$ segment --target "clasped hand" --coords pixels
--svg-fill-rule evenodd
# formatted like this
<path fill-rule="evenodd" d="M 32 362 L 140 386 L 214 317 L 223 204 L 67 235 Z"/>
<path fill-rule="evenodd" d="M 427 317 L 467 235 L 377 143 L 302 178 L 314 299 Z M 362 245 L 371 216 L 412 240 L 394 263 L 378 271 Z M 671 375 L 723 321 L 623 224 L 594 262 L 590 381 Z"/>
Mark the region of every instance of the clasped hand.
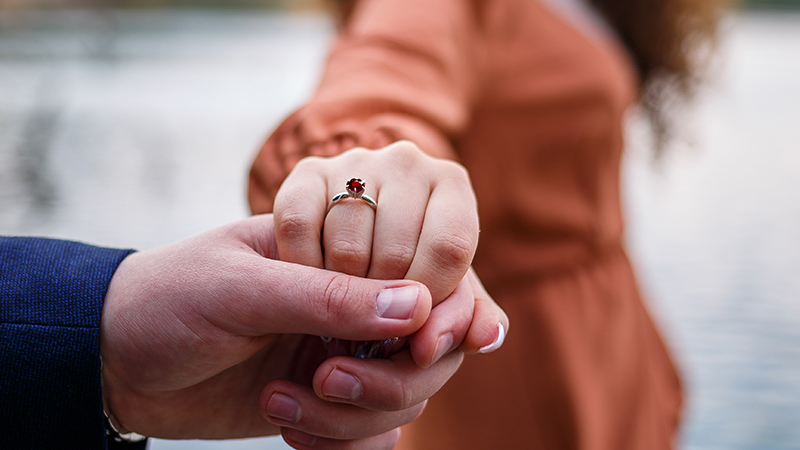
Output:
<path fill-rule="evenodd" d="M 471 352 L 492 350 L 500 346 L 509 322 L 507 317 L 486 292 L 470 266 L 478 243 L 479 225 L 476 202 L 467 171 L 458 163 L 428 156 L 409 141 L 400 141 L 379 150 L 353 149 L 334 157 L 308 157 L 301 160 L 286 179 L 276 195 L 274 213 L 277 244 L 282 260 L 372 279 L 407 279 L 421 282 L 430 290 L 434 307 L 430 318 L 411 340 L 411 353 L 420 367 L 428 367 L 444 354 L 460 345 L 462 350 Z M 366 193 L 378 200 L 376 211 L 360 201 L 339 202 L 331 208 L 330 199 L 345 188 L 345 184 L 353 176 L 366 181 Z"/>
<path fill-rule="evenodd" d="M 100 328 L 104 403 L 118 427 L 152 437 L 216 439 L 280 434 L 294 448 L 393 448 L 399 436 L 399 427 L 420 415 L 427 400 L 456 372 L 465 352 L 490 351 L 500 346 L 508 323 L 503 311 L 488 296 L 468 267 L 477 243 L 477 216 L 467 176 L 458 165 L 426 156 L 407 142 L 378 151 L 353 150 L 331 159 L 310 158 L 301 162 L 287 179 L 276 198 L 275 216 L 263 215 L 233 223 L 165 247 L 133 254 L 123 261 L 109 285 Z M 352 340 L 374 340 L 411 335 L 410 348 L 382 361 L 344 357 L 328 358 L 319 335 Z M 350 175 L 368 178 L 378 203 L 377 216 L 367 205 L 339 204 L 327 214 L 328 202 Z"/>

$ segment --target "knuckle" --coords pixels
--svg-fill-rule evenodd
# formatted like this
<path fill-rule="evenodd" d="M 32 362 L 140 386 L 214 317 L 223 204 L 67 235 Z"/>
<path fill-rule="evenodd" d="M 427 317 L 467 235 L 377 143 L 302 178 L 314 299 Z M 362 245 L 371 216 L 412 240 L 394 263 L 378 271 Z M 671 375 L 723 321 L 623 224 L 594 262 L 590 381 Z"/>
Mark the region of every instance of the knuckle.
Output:
<path fill-rule="evenodd" d="M 459 163 L 452 161 L 447 161 L 450 168 L 451 173 L 454 178 L 460 179 L 465 182 L 469 183 L 469 174 L 468 170 L 464 166 Z"/>
<path fill-rule="evenodd" d="M 305 156 L 298 161 L 296 165 L 295 170 L 312 170 L 318 166 L 322 162 L 323 158 L 319 156 Z"/>
<path fill-rule="evenodd" d="M 386 147 L 384 147 L 388 150 L 401 151 L 415 152 L 422 153 L 418 146 L 412 141 L 407 139 L 402 139 L 392 143 Z"/>
<path fill-rule="evenodd" d="M 401 172 L 406 172 L 420 165 L 425 158 L 429 157 L 413 143 L 410 141 L 404 140 L 396 142 L 385 148 L 385 150 L 392 161 L 394 166 Z"/>
<path fill-rule="evenodd" d="M 330 279 L 323 293 L 323 302 L 321 302 L 325 309 L 321 313 L 333 323 L 337 323 L 349 315 L 345 308 L 348 303 L 353 288 L 352 283 L 352 278 L 344 274 L 337 274 Z"/>
<path fill-rule="evenodd" d="M 465 267 L 470 265 L 473 257 L 475 246 L 475 240 L 467 231 L 461 232 L 443 232 L 434 236 L 430 245 L 430 250 L 435 264 L 441 267 Z"/>
<path fill-rule="evenodd" d="M 371 151 L 363 147 L 354 147 L 332 158 L 339 161 L 346 161 L 352 159 L 358 161 L 362 161 L 370 157 Z"/>
<path fill-rule="evenodd" d="M 405 385 L 401 385 L 402 387 L 399 398 L 399 404 L 397 409 L 400 410 L 411 408 L 415 403 L 414 401 L 415 397 L 413 387 Z"/>
<path fill-rule="evenodd" d="M 461 164 L 457 162 L 449 160 L 440 160 L 441 165 L 438 170 L 439 174 L 444 177 L 470 186 L 470 179 L 468 170 Z"/>
<path fill-rule="evenodd" d="M 400 411 L 405 410 L 414 406 L 416 402 L 414 402 L 415 394 L 412 386 L 407 383 L 403 383 L 399 380 L 395 380 L 392 387 L 389 390 L 389 394 L 386 399 L 386 403 L 382 407 L 388 411 Z"/>
<path fill-rule="evenodd" d="M 404 277 L 411 265 L 415 254 L 415 249 L 413 246 L 397 243 L 395 244 L 390 244 L 383 249 L 380 253 L 376 253 L 373 257 L 372 264 L 374 268 L 378 270 L 383 274 L 393 278 L 400 278 Z"/>
<path fill-rule="evenodd" d="M 353 269 L 365 269 L 369 264 L 371 248 L 365 244 L 343 240 L 335 240 L 327 245 L 325 251 L 325 257 L 329 264 L 336 270 Z"/>
<path fill-rule="evenodd" d="M 397 153 L 397 154 L 405 156 L 411 158 L 419 158 L 425 155 L 420 148 L 416 144 L 411 141 L 407 140 L 401 140 L 394 143 L 387 147 L 388 149 Z"/>
<path fill-rule="evenodd" d="M 316 237 L 318 232 L 313 222 L 309 216 L 297 212 L 283 211 L 275 215 L 275 234 L 278 239 L 285 242 L 295 242 L 310 237 Z"/>

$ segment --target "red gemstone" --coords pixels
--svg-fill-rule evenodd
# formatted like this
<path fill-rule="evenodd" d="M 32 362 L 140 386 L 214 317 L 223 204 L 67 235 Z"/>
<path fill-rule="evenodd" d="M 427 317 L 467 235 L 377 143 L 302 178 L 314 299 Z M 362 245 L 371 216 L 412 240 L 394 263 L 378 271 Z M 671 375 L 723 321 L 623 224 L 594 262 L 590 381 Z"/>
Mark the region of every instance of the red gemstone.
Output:
<path fill-rule="evenodd" d="M 362 180 L 358 178 L 352 178 L 347 182 L 346 186 L 347 190 L 352 191 L 355 193 L 359 193 L 364 191 L 366 183 Z"/>

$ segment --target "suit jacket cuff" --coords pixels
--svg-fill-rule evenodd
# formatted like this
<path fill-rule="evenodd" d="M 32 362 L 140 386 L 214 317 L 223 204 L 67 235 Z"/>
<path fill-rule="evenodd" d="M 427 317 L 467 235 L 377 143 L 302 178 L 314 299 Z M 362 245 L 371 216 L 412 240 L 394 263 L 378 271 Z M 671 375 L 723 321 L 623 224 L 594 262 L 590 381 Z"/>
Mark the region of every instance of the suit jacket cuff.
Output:
<path fill-rule="evenodd" d="M 111 279 L 119 263 L 133 251 L 97 247 L 81 243 L 40 238 L 0 238 L 0 448 L 52 449 L 58 448 L 102 449 L 107 447 L 103 418 L 99 352 L 100 348 L 99 329 L 104 297 Z"/>

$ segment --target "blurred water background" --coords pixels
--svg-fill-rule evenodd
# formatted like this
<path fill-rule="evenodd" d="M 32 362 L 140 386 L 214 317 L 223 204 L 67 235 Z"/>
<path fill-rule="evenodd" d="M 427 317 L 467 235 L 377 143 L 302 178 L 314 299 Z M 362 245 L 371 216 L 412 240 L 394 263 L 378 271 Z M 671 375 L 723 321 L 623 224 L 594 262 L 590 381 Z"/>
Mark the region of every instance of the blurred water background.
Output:
<path fill-rule="evenodd" d="M 23 2 L 0 0 L 0 234 L 46 235 L 120 247 L 153 248 L 248 215 L 245 198 L 246 176 L 250 161 L 270 130 L 309 95 L 318 77 L 333 30 L 330 20 L 310 2 L 273 2 L 283 9 L 114 9 L 102 8 L 29 10 Z M 786 10 L 735 12 L 727 20 L 712 82 L 685 120 L 683 137 L 659 164 L 653 164 L 646 134 L 635 117 L 631 118 L 629 151 L 623 171 L 630 253 L 640 272 L 643 287 L 683 370 L 688 396 L 682 444 L 688 450 L 800 449 L 800 238 L 800 14 Z M 279 437 L 222 442 L 152 440 L 152 450 L 225 449 L 286 449 Z M 238 7 L 257 1 L 238 0 Z"/>

